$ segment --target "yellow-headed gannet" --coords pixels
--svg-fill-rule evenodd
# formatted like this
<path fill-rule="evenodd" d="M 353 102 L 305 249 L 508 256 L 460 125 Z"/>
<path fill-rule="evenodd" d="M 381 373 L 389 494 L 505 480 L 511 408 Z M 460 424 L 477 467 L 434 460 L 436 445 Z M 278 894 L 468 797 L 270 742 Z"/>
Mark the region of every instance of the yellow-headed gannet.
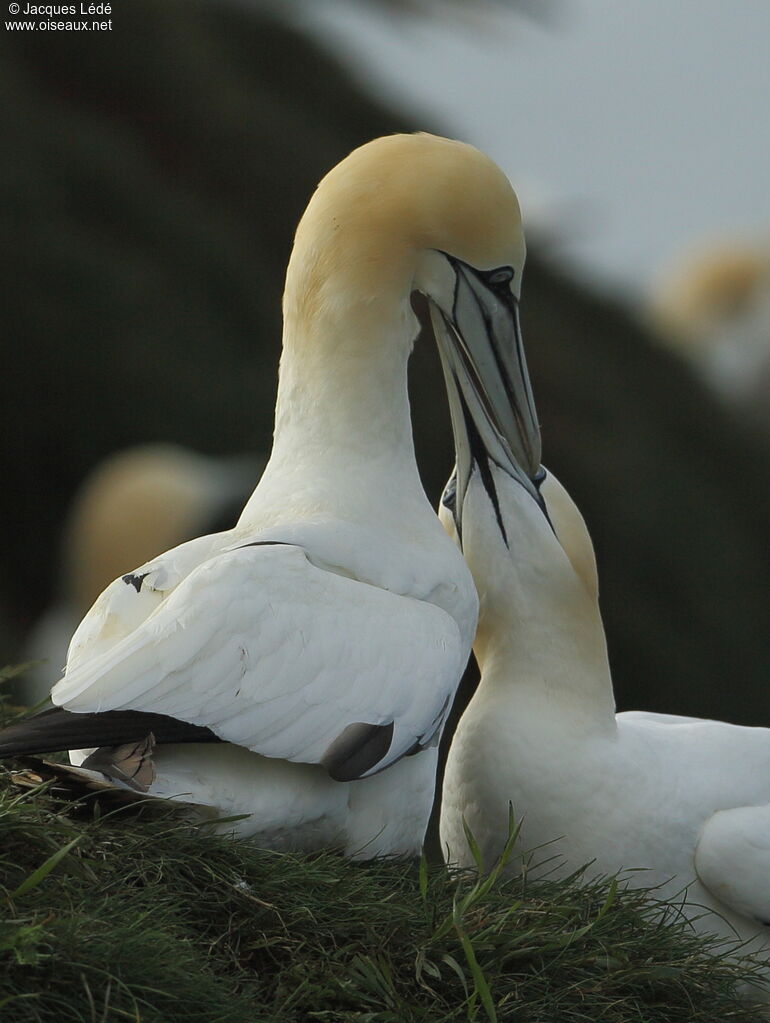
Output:
<path fill-rule="evenodd" d="M 661 338 L 685 358 L 720 397 L 738 406 L 766 405 L 770 382 L 770 246 L 737 241 L 725 242 L 701 248 L 684 257 L 661 278 L 651 299 L 651 319 Z"/>
<path fill-rule="evenodd" d="M 227 814 L 249 813 L 234 829 L 269 846 L 304 849 L 336 845 L 351 855 L 414 854 L 421 846 L 435 787 L 437 743 L 475 633 L 478 603 L 470 572 L 424 496 L 414 456 L 407 390 L 407 362 L 418 326 L 409 301 L 413 290 L 423 293 L 441 322 L 440 349 L 450 378 L 463 381 L 470 414 L 496 450 L 500 434 L 516 447 L 518 417 L 530 417 L 528 407 L 511 409 L 522 390 L 516 296 L 524 252 L 518 203 L 508 181 L 492 161 L 468 145 L 426 135 L 381 138 L 356 150 L 321 181 L 298 227 L 284 294 L 284 329 L 273 450 L 266 469 L 234 530 L 191 541 L 119 578 L 101 595 L 72 638 L 65 677 L 52 690 L 53 702 L 71 713 L 43 714 L 0 736 L 0 751 L 100 746 L 93 760 L 76 751 L 71 759 L 160 796 L 179 796 Z M 203 745 L 205 738 L 225 740 L 225 745 Z"/>
<path fill-rule="evenodd" d="M 685 910 L 704 931 L 765 940 L 770 919 L 770 730 L 705 720 L 637 712 L 616 714 L 604 632 L 599 609 L 596 563 L 590 537 L 580 513 L 556 478 L 540 466 L 540 436 L 534 418 L 519 421 L 520 441 L 512 450 L 501 435 L 496 451 L 467 412 L 466 382 L 448 380 L 458 463 L 442 502 L 441 519 L 460 545 L 477 585 L 481 608 L 474 649 L 481 671 L 481 683 L 461 718 L 449 752 L 443 789 L 441 840 L 449 860 L 470 867 L 474 863 L 463 829 L 464 818 L 490 867 L 507 842 L 510 804 L 521 827 L 517 852 L 533 851 L 529 875 L 566 875 L 589 863 L 589 875 L 613 874 L 643 868 L 641 873 L 625 875 L 632 884 L 659 885 L 663 896 L 690 886 Z M 522 869 L 521 856 L 510 861 L 510 870 Z"/>
<path fill-rule="evenodd" d="M 174 547 L 203 533 L 231 526 L 236 520 L 260 465 L 256 459 L 213 459 L 172 444 L 155 443 L 136 446 L 110 455 L 89 474 L 73 498 L 63 529 L 57 599 L 30 630 L 20 659 L 37 663 L 24 674 L 19 686 L 22 702 L 32 706 L 50 693 L 51 677 L 63 671 L 69 643 L 78 624 L 105 587 L 118 576 Z"/>

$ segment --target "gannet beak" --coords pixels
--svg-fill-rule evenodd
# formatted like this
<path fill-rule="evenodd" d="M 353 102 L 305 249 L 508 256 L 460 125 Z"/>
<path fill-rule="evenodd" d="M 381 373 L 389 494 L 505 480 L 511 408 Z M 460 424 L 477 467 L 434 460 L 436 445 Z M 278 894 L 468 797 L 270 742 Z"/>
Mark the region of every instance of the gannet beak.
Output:
<path fill-rule="evenodd" d="M 510 267 L 480 271 L 446 254 L 442 254 L 452 268 L 454 278 L 451 304 L 428 295 L 431 318 L 445 375 L 457 455 L 455 520 L 459 523 L 461 509 L 473 465 L 485 457 L 518 481 L 542 507 L 538 486 L 542 478 L 540 432 L 524 352 L 519 320 L 518 300 L 510 288 L 515 271 Z M 446 296 L 445 285 L 439 292 Z"/>

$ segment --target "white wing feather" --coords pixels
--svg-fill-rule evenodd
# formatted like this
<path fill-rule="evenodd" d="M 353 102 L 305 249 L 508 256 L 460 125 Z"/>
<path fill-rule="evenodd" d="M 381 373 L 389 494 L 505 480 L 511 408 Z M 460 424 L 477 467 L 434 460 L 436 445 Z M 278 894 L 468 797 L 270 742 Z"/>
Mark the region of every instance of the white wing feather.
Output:
<path fill-rule="evenodd" d="M 767 880 L 770 875 L 770 805 L 757 805 L 723 810 L 712 814 L 703 826 L 695 852 L 695 865 L 698 876 L 702 883 L 714 896 L 739 914 L 770 925 L 770 887 Z"/>
<path fill-rule="evenodd" d="M 221 549 L 224 540 L 230 537 L 229 533 L 207 535 L 187 542 L 172 549 L 126 575 L 113 581 L 99 596 L 74 633 L 68 649 L 66 675 L 108 650 L 134 632 L 160 605 L 163 601 L 190 572 Z"/>
<path fill-rule="evenodd" d="M 145 608 L 148 616 L 106 649 L 110 604 L 130 590 L 138 597 L 153 577 L 149 574 L 139 593 L 121 580 L 111 585 L 94 608 L 101 618 L 101 634 L 70 663 L 64 679 L 52 691 L 53 702 L 76 712 L 127 708 L 162 713 L 211 728 L 219 737 L 267 756 L 312 763 L 319 761 L 333 740 L 351 723 L 394 724 L 393 741 L 377 769 L 385 767 L 435 730 L 450 702 L 464 665 L 465 653 L 457 624 L 451 616 L 434 605 L 330 572 L 311 564 L 301 547 L 282 545 L 247 545 L 210 557 L 186 544 L 148 567 L 169 572 L 167 563 L 204 559 L 170 590 L 157 578 Z"/>

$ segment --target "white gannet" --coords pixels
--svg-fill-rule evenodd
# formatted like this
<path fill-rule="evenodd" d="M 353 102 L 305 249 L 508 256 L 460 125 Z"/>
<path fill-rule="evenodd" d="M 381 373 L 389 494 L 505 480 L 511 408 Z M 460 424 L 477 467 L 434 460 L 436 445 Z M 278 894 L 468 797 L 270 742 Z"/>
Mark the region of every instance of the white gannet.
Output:
<path fill-rule="evenodd" d="M 50 693 L 51 677 L 63 670 L 70 640 L 77 626 L 103 589 L 116 577 L 172 548 L 205 532 L 231 526 L 235 522 L 261 463 L 256 459 L 225 459 L 208 457 L 170 443 L 141 444 L 109 455 L 88 474 L 73 498 L 62 530 L 61 555 L 56 600 L 33 626 L 25 640 L 20 660 L 38 662 L 25 672 L 19 685 L 22 701 L 32 706 Z"/>
<path fill-rule="evenodd" d="M 660 338 L 687 360 L 714 391 L 724 400 L 751 412 L 754 405 L 765 405 L 770 384 L 770 243 L 725 240 L 698 248 L 680 258 L 678 263 L 662 274 L 650 300 L 650 319 Z"/>
<path fill-rule="evenodd" d="M 482 679 L 461 719 L 450 748 L 443 787 L 441 839 L 449 860 L 468 867 L 474 864 L 463 829 L 464 818 L 490 867 L 508 839 L 509 804 L 522 828 L 509 870 L 523 869 L 522 856 L 535 849 L 528 876 L 565 876 L 589 863 L 588 875 L 624 873 L 630 884 L 659 885 L 662 896 L 671 895 L 690 885 L 685 910 L 701 929 L 730 937 L 758 938 L 766 948 L 770 918 L 770 730 L 699 719 L 638 712 L 616 714 L 604 632 L 598 604 L 597 570 L 590 537 L 579 511 L 555 477 L 540 467 L 540 438 L 534 415 L 522 421 L 519 448 L 509 450 L 501 437 L 496 449 L 486 434 L 496 432 L 491 419 L 480 436 L 478 423 L 467 415 L 466 382 L 448 378 L 458 463 L 443 499 L 441 519 L 461 547 L 476 583 L 481 606 L 474 648 Z"/>
<path fill-rule="evenodd" d="M 409 297 L 419 290 L 442 321 L 441 356 L 467 387 L 471 414 L 489 417 L 516 444 L 512 399 L 520 390 L 516 307 L 508 301 L 524 258 L 518 203 L 507 179 L 491 160 L 468 145 L 424 135 L 379 138 L 355 151 L 322 180 L 298 226 L 284 291 L 284 328 L 272 455 L 234 530 L 193 540 L 115 580 L 99 598 L 72 638 L 65 677 L 54 686 L 52 699 L 60 708 L 0 735 L 0 753 L 100 746 L 90 760 L 86 749 L 70 754 L 73 762 L 132 782 L 152 795 L 182 797 L 226 814 L 249 813 L 234 829 L 277 848 L 341 847 L 348 855 L 414 854 L 421 846 L 434 792 L 438 738 L 471 647 L 479 606 L 470 573 L 423 493 L 414 456 L 407 390 L 407 361 L 418 328 Z M 226 740 L 226 745 L 202 745 L 205 738 Z"/>

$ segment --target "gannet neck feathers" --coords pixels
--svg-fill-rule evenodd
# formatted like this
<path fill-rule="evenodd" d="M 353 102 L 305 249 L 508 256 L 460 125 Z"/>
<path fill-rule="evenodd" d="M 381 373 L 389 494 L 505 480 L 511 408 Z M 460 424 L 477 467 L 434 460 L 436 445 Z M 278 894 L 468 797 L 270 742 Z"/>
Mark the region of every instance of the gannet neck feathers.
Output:
<path fill-rule="evenodd" d="M 598 584 L 593 546 L 581 514 L 554 475 L 549 472 L 539 486 L 549 516 L 520 484 L 494 465 L 490 467 L 499 504 L 502 530 L 479 471 L 473 473 L 464 502 L 462 550 L 478 587 L 481 615 L 473 648 L 482 674 L 482 687 L 518 688 L 522 700 L 527 692 L 534 702 L 566 707 L 575 726 L 602 731 L 615 731 L 614 702 L 605 636 L 598 604 Z M 440 517 L 451 533 L 454 527 L 447 509 L 442 507 Z"/>
<path fill-rule="evenodd" d="M 295 348 L 285 346 L 280 368 L 273 451 L 261 491 L 272 485 L 274 473 L 287 471 L 292 479 L 315 479 L 323 492 L 316 498 L 336 505 L 335 494 L 346 496 L 354 479 L 363 487 L 376 487 L 376 480 L 390 479 L 402 494 L 422 493 L 415 461 L 407 385 L 407 364 L 412 339 L 417 334 L 417 324 L 406 294 L 387 319 L 374 315 L 355 326 L 351 315 L 346 326 L 330 334 L 317 331 L 313 345 Z"/>

